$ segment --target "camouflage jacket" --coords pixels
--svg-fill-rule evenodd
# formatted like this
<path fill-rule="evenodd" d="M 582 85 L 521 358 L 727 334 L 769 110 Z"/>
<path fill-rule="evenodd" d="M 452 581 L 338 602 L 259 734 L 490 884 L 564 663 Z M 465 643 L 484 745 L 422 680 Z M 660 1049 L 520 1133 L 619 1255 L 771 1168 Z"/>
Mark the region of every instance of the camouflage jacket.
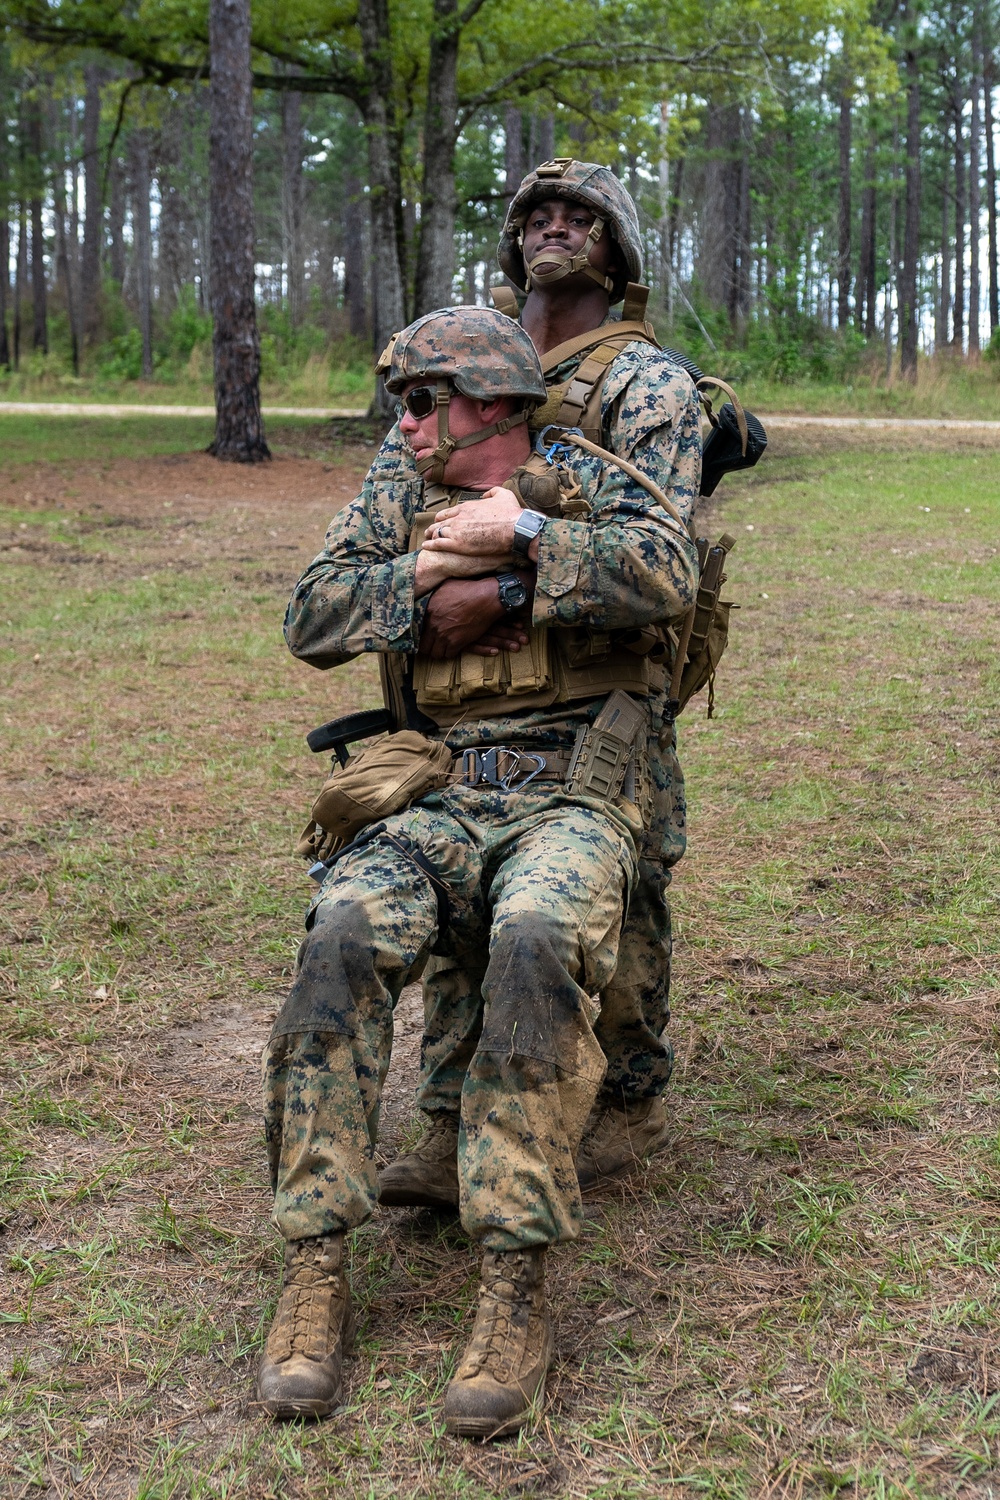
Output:
<path fill-rule="evenodd" d="M 689 536 L 653 500 L 649 493 L 623 470 L 575 449 L 567 461 L 592 511 L 586 519 L 549 518 L 540 536 L 532 624 L 543 627 L 584 626 L 597 631 L 622 630 L 678 616 L 693 599 L 695 552 Z M 329 527 L 323 550 L 298 582 L 285 617 L 285 637 L 293 654 L 322 669 L 337 666 L 364 652 L 414 653 L 418 647 L 427 600 L 413 598 L 417 553 L 407 550 L 414 517 L 421 508 L 424 485 L 419 477 L 401 477 L 392 462 L 384 472 L 380 453 L 357 498 L 337 514 Z"/>
<path fill-rule="evenodd" d="M 387 436 L 356 499 L 333 519 L 322 551 L 300 579 L 286 612 L 285 637 L 293 653 L 320 669 L 336 666 L 363 652 L 415 652 L 427 604 L 413 599 L 414 555 L 407 552 L 411 518 L 420 507 L 423 488 L 410 450 L 396 425 Z M 695 561 L 691 543 L 652 501 L 649 493 L 614 467 L 576 449 L 570 461 L 594 510 L 592 521 L 550 521 L 542 531 L 533 622 L 613 628 L 676 616 L 692 599 Z M 701 446 L 698 402 L 690 377 L 664 355 L 638 341 L 625 347 L 612 363 L 604 387 L 604 446 L 642 468 L 688 516 L 700 487 Z M 686 842 L 683 782 L 672 744 L 659 746 L 661 703 L 651 703 L 650 769 L 656 790 L 653 819 L 642 845 L 644 857 L 673 864 L 682 856 Z M 454 749 L 491 742 L 536 743 L 539 747 L 571 744 L 578 724 L 597 711 L 575 705 L 572 718 L 558 708 L 481 722 L 467 719 L 448 735 Z M 552 382 L 569 380 L 581 360 L 577 356 L 550 371 Z"/>
<path fill-rule="evenodd" d="M 700 488 L 701 462 L 700 406 L 691 377 L 665 354 L 642 341 L 628 343 L 610 365 L 602 388 L 603 447 L 636 465 L 670 497 L 686 520 L 691 518 Z M 401 479 L 417 477 L 413 454 L 396 425 L 386 437 L 369 474 Z M 569 357 L 546 374 L 546 383 L 552 385 L 570 381 L 587 354 L 581 353 Z M 611 313 L 602 325 L 612 329 L 620 317 Z"/>

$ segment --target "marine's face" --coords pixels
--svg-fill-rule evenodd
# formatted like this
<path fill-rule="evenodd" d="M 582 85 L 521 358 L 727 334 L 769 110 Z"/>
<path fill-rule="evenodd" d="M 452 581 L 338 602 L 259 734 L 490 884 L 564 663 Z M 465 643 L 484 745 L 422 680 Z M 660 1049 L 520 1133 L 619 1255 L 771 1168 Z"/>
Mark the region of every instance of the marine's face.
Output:
<path fill-rule="evenodd" d="M 514 404 L 507 398 L 498 398 L 488 402 L 467 397 L 452 387 L 448 409 L 448 430 L 451 437 L 460 438 L 477 433 L 511 411 Z M 402 393 L 404 408 L 399 421 L 400 431 L 418 460 L 429 456 L 439 444 L 437 405 L 426 416 L 417 417 L 404 405 L 410 393 L 428 387 L 436 392 L 436 383 L 425 378 L 409 382 Z M 453 453 L 448 460 L 445 471 L 448 484 L 474 486 L 477 474 L 482 465 L 481 450 L 477 445 Z M 426 402 L 417 402 L 418 409 Z"/>
<path fill-rule="evenodd" d="M 522 251 L 525 265 L 531 264 L 541 251 L 552 251 L 552 266 L 578 253 L 583 247 L 596 216 L 594 211 L 584 203 L 564 198 L 552 198 L 533 205 L 524 224 Z M 616 245 L 606 224 L 599 238 L 591 248 L 589 257 L 591 264 L 604 275 L 611 275 L 619 269 Z M 540 269 L 547 269 L 547 262 L 540 262 Z"/>

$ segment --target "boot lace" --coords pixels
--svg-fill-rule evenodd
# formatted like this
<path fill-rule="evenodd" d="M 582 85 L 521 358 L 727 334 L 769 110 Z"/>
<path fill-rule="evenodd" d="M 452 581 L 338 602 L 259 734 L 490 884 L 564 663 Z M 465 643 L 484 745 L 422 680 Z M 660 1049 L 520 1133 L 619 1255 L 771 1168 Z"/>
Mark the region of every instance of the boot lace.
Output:
<path fill-rule="evenodd" d="M 494 1262 L 480 1286 L 480 1299 L 475 1328 L 468 1352 L 468 1360 L 477 1373 L 485 1367 L 504 1381 L 512 1377 L 523 1340 L 513 1322 L 514 1309 L 520 1303 L 530 1299 L 530 1288 L 527 1284 L 529 1268 L 527 1257 L 517 1252 L 508 1252 L 502 1262 Z"/>
<path fill-rule="evenodd" d="M 447 1159 L 455 1154 L 459 1119 L 450 1115 L 439 1113 L 432 1116 L 429 1124 L 413 1154 L 428 1162 L 436 1162 Z"/>

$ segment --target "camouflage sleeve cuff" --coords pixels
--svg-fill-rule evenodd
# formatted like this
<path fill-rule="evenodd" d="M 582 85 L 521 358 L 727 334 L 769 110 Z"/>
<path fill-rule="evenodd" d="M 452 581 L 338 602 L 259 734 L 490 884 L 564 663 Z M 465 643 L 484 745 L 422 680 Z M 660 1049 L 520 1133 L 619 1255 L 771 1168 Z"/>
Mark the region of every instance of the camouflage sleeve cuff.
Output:
<path fill-rule="evenodd" d="M 577 587 L 584 552 L 590 540 L 592 528 L 588 523 L 563 519 L 549 518 L 539 535 L 536 584 L 533 611 L 533 624 L 538 625 L 549 623 L 558 617 L 558 601 Z"/>
<path fill-rule="evenodd" d="M 409 552 L 380 567 L 378 580 L 373 591 L 371 614 L 372 631 L 375 638 L 386 642 L 390 650 L 416 650 L 426 613 L 426 598 L 415 600 L 414 593 L 417 552 Z"/>

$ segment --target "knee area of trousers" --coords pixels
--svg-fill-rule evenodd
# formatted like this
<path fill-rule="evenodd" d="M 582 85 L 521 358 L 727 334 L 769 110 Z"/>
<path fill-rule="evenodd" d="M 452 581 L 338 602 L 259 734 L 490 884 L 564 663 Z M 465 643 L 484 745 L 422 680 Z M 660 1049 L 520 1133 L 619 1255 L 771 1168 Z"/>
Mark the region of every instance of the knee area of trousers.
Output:
<path fill-rule="evenodd" d="M 488 991 L 503 977 L 520 977 L 528 994 L 536 977 L 577 970 L 579 959 L 579 937 L 574 928 L 543 913 L 526 911 L 506 915 L 493 932 L 489 962 L 483 988 Z"/>

